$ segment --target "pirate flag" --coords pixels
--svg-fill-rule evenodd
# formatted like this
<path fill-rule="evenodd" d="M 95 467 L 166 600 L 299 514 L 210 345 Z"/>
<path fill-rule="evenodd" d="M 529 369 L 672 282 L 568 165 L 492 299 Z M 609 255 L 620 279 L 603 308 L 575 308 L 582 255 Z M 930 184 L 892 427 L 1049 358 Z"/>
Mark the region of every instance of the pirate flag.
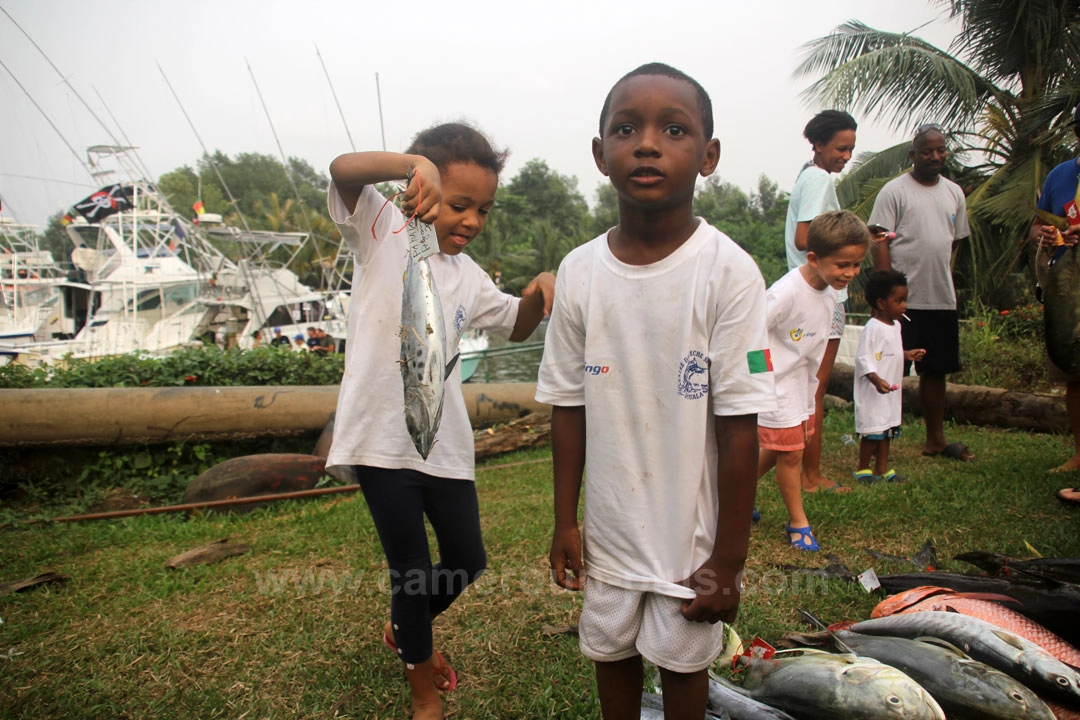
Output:
<path fill-rule="evenodd" d="M 115 184 L 101 189 L 75 205 L 74 209 L 90 222 L 96 222 L 118 212 L 132 208 L 132 197 L 134 190 L 133 186 L 124 187 L 119 184 Z"/>

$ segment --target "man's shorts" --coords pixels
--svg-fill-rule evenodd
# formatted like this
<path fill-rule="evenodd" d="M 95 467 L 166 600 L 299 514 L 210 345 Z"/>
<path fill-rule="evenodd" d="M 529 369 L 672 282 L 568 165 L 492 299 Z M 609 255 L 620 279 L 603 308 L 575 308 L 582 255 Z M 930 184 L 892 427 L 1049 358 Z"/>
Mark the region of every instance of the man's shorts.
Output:
<path fill-rule="evenodd" d="M 904 349 L 909 350 L 922 348 L 927 350 L 923 360 L 915 363 L 915 369 L 918 375 L 942 376 L 962 370 L 959 348 L 959 328 L 958 313 L 954 310 L 930 310 L 908 309 L 906 313 L 911 321 L 900 319 Z M 904 360 L 904 376 L 909 374 L 911 361 Z"/>
<path fill-rule="evenodd" d="M 585 585 L 583 606 L 578 625 L 580 649 L 585 656 L 596 662 L 614 662 L 639 655 L 661 668 L 681 673 L 692 673 L 707 668 L 721 653 L 724 641 L 724 624 L 688 621 L 681 614 L 681 599 L 655 593 L 612 586 L 589 576 Z"/>
<path fill-rule="evenodd" d="M 846 310 L 844 302 L 838 302 L 834 311 L 830 327 L 828 338 L 830 340 L 843 338 L 846 321 Z"/>
<path fill-rule="evenodd" d="M 862 439 L 873 441 L 892 440 L 899 438 L 901 434 L 901 430 L 900 426 L 895 426 L 882 432 L 865 434 L 861 434 L 858 436 Z"/>
<path fill-rule="evenodd" d="M 797 426 L 786 428 L 769 428 L 758 425 L 759 449 L 779 452 L 789 452 L 804 449 L 809 439 L 814 433 L 814 423 L 808 420 Z"/>

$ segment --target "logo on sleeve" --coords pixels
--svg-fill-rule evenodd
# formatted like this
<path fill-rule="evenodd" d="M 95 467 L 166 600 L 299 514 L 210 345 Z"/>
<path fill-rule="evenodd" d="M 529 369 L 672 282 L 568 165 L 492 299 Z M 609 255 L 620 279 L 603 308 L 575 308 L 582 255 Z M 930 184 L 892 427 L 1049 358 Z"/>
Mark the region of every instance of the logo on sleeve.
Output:
<path fill-rule="evenodd" d="M 708 392 L 708 373 L 711 363 L 710 359 L 701 352 L 694 350 L 688 353 L 681 363 L 679 372 L 678 391 L 679 395 L 687 399 L 695 400 L 704 397 Z"/>
<path fill-rule="evenodd" d="M 455 312 L 453 321 L 455 332 L 459 334 L 462 332 L 466 322 L 466 312 L 463 305 L 459 305 Z"/>

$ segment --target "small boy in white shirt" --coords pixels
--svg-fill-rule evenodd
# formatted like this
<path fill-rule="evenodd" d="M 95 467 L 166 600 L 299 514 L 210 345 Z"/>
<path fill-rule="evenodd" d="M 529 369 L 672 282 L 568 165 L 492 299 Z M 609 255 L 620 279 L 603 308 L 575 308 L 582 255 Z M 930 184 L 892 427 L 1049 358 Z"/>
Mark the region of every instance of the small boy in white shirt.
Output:
<path fill-rule="evenodd" d="M 899 437 L 901 418 L 901 385 L 905 360 L 921 361 L 926 353 L 925 349 L 904 350 L 900 322 L 906 315 L 908 288 L 905 274 L 895 270 L 875 271 L 869 276 L 865 290 L 866 300 L 871 309 L 871 317 L 861 334 L 855 361 L 854 393 L 856 432 L 860 436 L 859 465 L 852 477 L 866 484 L 879 481 L 902 482 L 905 478 L 887 466 L 891 439 Z M 873 458 L 874 470 L 869 469 Z"/>
<path fill-rule="evenodd" d="M 838 291 L 844 288 L 858 275 L 871 243 L 871 235 L 865 224 L 849 210 L 821 213 L 808 227 L 806 263 L 790 271 L 767 290 L 767 322 L 779 410 L 758 414 L 759 461 L 758 477 L 776 466 L 776 479 L 789 516 L 786 531 L 790 544 L 799 550 L 816 551 L 820 549 L 803 508 L 801 478 L 802 455 L 807 439 L 812 433 L 817 375 L 825 350 L 834 311 L 838 301 Z M 838 485 L 829 491 L 851 490 L 848 486 Z"/>

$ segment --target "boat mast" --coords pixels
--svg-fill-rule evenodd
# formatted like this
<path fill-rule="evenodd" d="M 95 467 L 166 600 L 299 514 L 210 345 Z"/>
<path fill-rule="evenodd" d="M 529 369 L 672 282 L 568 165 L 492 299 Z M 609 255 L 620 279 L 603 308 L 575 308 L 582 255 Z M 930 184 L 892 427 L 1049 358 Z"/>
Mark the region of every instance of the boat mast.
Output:
<path fill-rule="evenodd" d="M 316 43 L 315 47 L 317 55 L 323 70 L 338 111 L 340 116 L 347 136 L 349 140 L 351 150 L 356 153 L 356 147 L 352 137 L 335 90 L 322 57 Z"/>

